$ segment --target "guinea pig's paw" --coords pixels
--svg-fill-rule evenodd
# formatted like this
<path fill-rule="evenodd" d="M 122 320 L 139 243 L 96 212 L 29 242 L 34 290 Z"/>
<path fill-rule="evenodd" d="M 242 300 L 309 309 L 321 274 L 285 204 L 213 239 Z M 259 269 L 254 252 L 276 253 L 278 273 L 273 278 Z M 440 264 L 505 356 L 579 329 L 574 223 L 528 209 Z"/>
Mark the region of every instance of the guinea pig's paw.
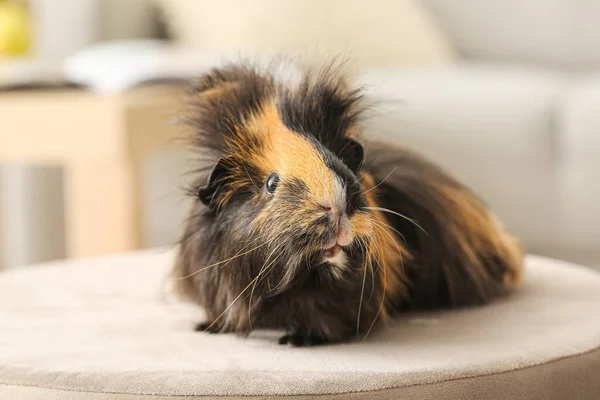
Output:
<path fill-rule="evenodd" d="M 301 334 L 296 333 L 282 336 L 279 340 L 279 344 L 284 345 L 290 345 L 294 347 L 309 347 L 327 344 L 328 342 L 327 338 L 321 335 L 317 335 Z"/>
<path fill-rule="evenodd" d="M 219 332 L 219 328 L 216 324 L 212 324 L 208 322 L 203 322 L 197 324 L 194 329 L 195 331 L 200 332 L 217 333 Z"/>

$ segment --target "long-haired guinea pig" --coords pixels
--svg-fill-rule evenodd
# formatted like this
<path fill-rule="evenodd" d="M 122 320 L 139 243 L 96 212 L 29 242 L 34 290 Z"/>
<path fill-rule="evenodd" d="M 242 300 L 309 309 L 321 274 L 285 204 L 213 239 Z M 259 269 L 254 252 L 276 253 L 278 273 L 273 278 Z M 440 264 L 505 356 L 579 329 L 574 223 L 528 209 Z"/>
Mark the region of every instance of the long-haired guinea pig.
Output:
<path fill-rule="evenodd" d="M 245 64 L 233 64 L 209 72 L 193 83 L 187 92 L 185 122 L 192 128 L 194 145 L 210 160 L 210 167 L 198 173 L 194 204 L 181 241 L 174 276 L 178 291 L 205 309 L 207 318 L 196 329 L 214 333 L 248 333 L 255 329 L 273 329 L 286 331 L 279 343 L 304 346 L 338 342 L 367 336 L 371 330 L 401 311 L 482 304 L 519 284 L 522 274 L 524 253 L 515 239 L 505 231 L 500 222 L 470 190 L 436 166 L 408 150 L 362 140 L 363 93 L 332 67 L 306 70 L 296 82 L 283 82 L 267 71 Z"/>

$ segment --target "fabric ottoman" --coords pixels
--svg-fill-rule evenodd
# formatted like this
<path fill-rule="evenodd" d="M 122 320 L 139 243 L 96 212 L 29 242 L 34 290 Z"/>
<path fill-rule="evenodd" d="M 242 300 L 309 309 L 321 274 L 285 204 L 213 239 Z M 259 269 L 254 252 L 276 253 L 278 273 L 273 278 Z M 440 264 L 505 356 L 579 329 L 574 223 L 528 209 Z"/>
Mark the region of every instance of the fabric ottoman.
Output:
<path fill-rule="evenodd" d="M 488 306 L 454 311 L 404 315 L 391 325 L 372 334 L 365 342 L 310 348 L 292 348 L 278 345 L 275 332 L 258 332 L 245 339 L 230 335 L 213 335 L 194 332 L 192 327 L 203 317 L 198 309 L 178 302 L 166 295 L 169 282 L 168 271 L 173 261 L 173 251 L 153 251 L 101 259 L 61 262 L 0 273 L 0 399 L 105 399 L 136 400 L 140 399 L 209 398 L 246 399 L 250 398 L 339 399 L 584 399 L 600 399 L 600 275 L 590 270 L 554 260 L 531 256 L 527 260 L 526 284 L 523 289 Z"/>

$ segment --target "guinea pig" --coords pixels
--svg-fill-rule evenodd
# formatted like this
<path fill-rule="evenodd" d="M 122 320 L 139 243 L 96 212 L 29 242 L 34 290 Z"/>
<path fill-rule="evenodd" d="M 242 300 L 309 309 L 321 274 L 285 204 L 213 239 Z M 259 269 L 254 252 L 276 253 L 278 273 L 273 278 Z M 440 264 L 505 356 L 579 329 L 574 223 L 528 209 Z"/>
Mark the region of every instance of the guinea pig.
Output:
<path fill-rule="evenodd" d="M 199 170 L 192 192 L 195 200 L 183 233 L 173 274 L 178 292 L 204 308 L 207 319 L 196 326 L 198 331 L 248 334 L 255 329 L 275 329 L 287 333 L 278 342 L 295 346 L 312 346 L 366 337 L 371 330 L 403 311 L 480 305 L 521 284 L 524 253 L 516 240 L 473 192 L 434 164 L 407 149 L 363 140 L 369 122 L 364 120 L 365 104 L 363 90 L 354 87 L 336 66 L 303 70 L 297 81 L 281 81 L 271 71 L 245 63 L 236 63 L 212 70 L 192 83 L 186 93 L 184 121 L 190 128 L 193 144 L 205 157 L 211 167 Z"/>

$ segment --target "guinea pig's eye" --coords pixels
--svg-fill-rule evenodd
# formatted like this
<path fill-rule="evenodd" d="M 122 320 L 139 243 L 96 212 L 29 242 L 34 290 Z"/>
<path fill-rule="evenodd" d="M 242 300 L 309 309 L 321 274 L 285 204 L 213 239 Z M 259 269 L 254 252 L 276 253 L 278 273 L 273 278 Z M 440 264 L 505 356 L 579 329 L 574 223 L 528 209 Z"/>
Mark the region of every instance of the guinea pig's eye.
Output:
<path fill-rule="evenodd" d="M 279 176 L 275 171 L 268 176 L 266 183 L 266 189 L 267 193 L 272 195 L 276 191 L 278 184 L 280 180 Z"/>

